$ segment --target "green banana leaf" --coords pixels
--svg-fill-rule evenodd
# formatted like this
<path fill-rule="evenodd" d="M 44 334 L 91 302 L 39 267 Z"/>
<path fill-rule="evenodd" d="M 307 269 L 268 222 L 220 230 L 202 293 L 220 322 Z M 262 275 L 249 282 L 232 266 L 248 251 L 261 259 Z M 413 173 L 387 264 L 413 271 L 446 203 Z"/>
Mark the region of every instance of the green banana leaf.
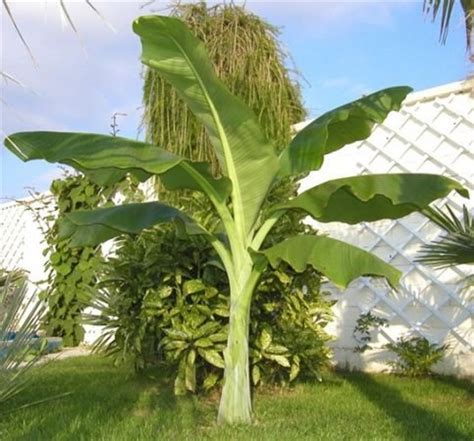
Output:
<path fill-rule="evenodd" d="M 179 166 L 171 169 L 160 175 L 160 179 L 168 190 L 174 190 L 186 188 L 191 190 L 204 191 L 208 194 L 215 193 L 217 203 L 224 204 L 232 191 L 232 182 L 226 177 L 215 179 L 212 174 L 208 163 L 200 162 L 194 162 L 192 163 L 183 163 Z"/>
<path fill-rule="evenodd" d="M 175 222 L 185 230 L 187 234 L 196 234 L 209 235 L 209 233 L 186 214 L 177 209 L 158 202 L 150 202 L 146 203 L 136 203 L 92 210 L 77 211 L 66 214 L 59 226 L 59 240 L 71 239 L 71 246 L 94 246 L 125 233 L 136 234 L 145 229 L 160 223 Z"/>
<path fill-rule="evenodd" d="M 313 121 L 298 133 L 287 148 L 283 151 L 280 157 L 280 176 L 292 176 L 320 169 L 324 160 L 324 155 L 335 151 L 348 144 L 368 138 L 372 131 L 374 124 L 383 122 L 391 110 L 399 110 L 407 94 L 413 90 L 409 87 L 400 86 L 384 89 L 342 106 L 324 114 Z"/>
<path fill-rule="evenodd" d="M 367 175 L 344 178 L 329 181 L 308 190 L 286 203 L 278 205 L 274 209 L 291 208 L 304 210 L 314 218 L 322 222 L 330 222 L 335 221 L 355 224 L 364 221 L 374 221 L 382 219 L 396 219 L 407 215 L 415 211 L 419 211 L 435 200 L 447 196 L 453 189 L 465 197 L 469 197 L 468 191 L 461 185 L 452 179 L 441 176 L 429 174 L 381 174 L 377 175 Z"/>
<path fill-rule="evenodd" d="M 295 271 L 303 272 L 307 265 L 311 265 L 339 287 L 346 288 L 353 279 L 363 276 L 371 276 L 384 277 L 394 289 L 398 284 L 402 273 L 395 268 L 374 255 L 359 248 L 338 240 L 323 236 L 301 235 L 287 239 L 272 247 L 261 252 L 269 261 L 271 265 L 276 269 L 282 260 L 289 264 Z"/>
<path fill-rule="evenodd" d="M 274 178 L 278 168 L 278 161 L 272 144 L 267 141 L 255 115 L 240 99 L 232 95 L 216 75 L 202 42 L 193 36 L 185 24 L 176 18 L 157 16 L 146 16 L 135 19 L 133 26 L 134 32 L 140 36 L 143 48 L 142 62 L 155 70 L 173 86 L 195 115 L 205 126 L 222 168 L 223 173 L 232 180 L 232 201 L 236 224 L 242 238 L 247 236 L 257 217 L 262 203 Z"/>
<path fill-rule="evenodd" d="M 231 193 L 231 183 L 227 178 L 215 179 L 210 172 L 208 165 L 201 163 L 194 163 L 174 154 L 150 144 L 120 137 L 97 134 L 66 132 L 22 132 L 7 136 L 4 143 L 7 148 L 24 161 L 43 159 L 52 163 L 60 163 L 71 166 L 84 173 L 101 185 L 115 182 L 123 178 L 126 173 L 132 173 L 142 181 L 147 179 L 154 174 L 158 175 L 165 174 L 165 186 L 168 182 L 174 188 L 187 188 L 195 190 L 202 190 L 206 187 L 206 193 L 215 194 L 217 200 L 225 201 Z"/>

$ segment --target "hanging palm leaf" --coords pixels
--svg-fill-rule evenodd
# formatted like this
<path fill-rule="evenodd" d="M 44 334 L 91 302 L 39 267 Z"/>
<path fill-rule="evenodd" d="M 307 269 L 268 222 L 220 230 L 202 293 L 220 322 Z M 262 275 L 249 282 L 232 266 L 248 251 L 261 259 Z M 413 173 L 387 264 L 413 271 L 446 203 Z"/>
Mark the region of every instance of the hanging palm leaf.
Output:
<path fill-rule="evenodd" d="M 432 16 L 433 22 L 439 14 L 441 14 L 440 35 L 440 40 L 443 45 L 446 41 L 449 29 L 449 25 L 452 17 L 452 12 L 455 4 L 455 0 L 424 0 L 423 7 L 424 13 Z M 464 15 L 466 35 L 466 47 L 472 61 L 474 61 L 474 55 L 471 51 L 474 45 L 473 41 L 474 15 L 474 0 L 460 0 Z"/>
<path fill-rule="evenodd" d="M 463 206 L 463 220 L 458 219 L 450 207 L 446 205 L 447 213 L 437 208 L 430 208 L 424 211 L 424 214 L 446 232 L 441 238 L 423 246 L 416 260 L 424 264 L 432 266 L 436 268 L 443 268 L 463 264 L 474 264 L 474 220 L 466 206 Z"/>

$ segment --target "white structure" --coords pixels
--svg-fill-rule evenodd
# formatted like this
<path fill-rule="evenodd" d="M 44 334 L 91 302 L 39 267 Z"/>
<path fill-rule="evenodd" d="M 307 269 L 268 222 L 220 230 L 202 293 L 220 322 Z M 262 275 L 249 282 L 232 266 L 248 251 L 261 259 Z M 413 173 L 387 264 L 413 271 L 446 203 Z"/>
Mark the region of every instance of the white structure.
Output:
<path fill-rule="evenodd" d="M 334 307 L 336 318 L 328 327 L 336 339 L 333 344 L 335 359 L 340 366 L 379 372 L 387 368 L 385 362 L 394 358 L 383 346 L 401 336 L 420 335 L 435 343 L 449 343 L 448 357 L 437 367 L 441 372 L 459 375 L 474 375 L 473 289 L 463 291 L 459 283 L 473 268 L 463 267 L 434 271 L 413 261 L 421 245 L 436 238 L 442 230 L 421 215 L 415 214 L 396 221 L 388 220 L 351 226 L 336 223 L 320 224 L 313 222 L 320 230 L 328 232 L 334 237 L 351 243 L 374 253 L 403 272 L 402 285 L 398 292 L 392 292 L 385 282 L 368 278 L 355 281 L 343 294 L 332 286 L 328 287 L 338 301 Z M 321 170 L 310 175 L 302 183 L 301 190 L 331 179 L 362 174 L 383 173 L 435 173 L 454 178 L 463 184 L 474 196 L 474 99 L 472 82 L 460 82 L 408 95 L 399 112 L 392 112 L 384 122 L 376 128 L 367 140 L 355 143 L 337 152 L 328 155 Z M 352 350 L 357 344 L 353 332 L 358 316 L 370 311 L 376 315 L 389 319 L 390 325 L 374 335 L 373 350 L 358 355 Z M 463 203 L 472 211 L 474 202 L 453 193 L 446 200 L 437 202 L 441 208 L 447 203 L 459 214 Z"/>
<path fill-rule="evenodd" d="M 472 299 L 474 291 L 461 291 L 458 281 L 471 271 L 466 267 L 435 271 L 413 262 L 414 256 L 421 244 L 433 240 L 441 231 L 421 215 L 412 215 L 396 221 L 383 221 L 351 227 L 334 223 L 317 225 L 321 230 L 373 252 L 403 271 L 402 288 L 396 293 L 390 291 L 385 283 L 379 280 L 362 279 L 354 282 L 343 294 L 332 286 L 327 287 L 339 301 L 334 307 L 335 319 L 329 326 L 329 331 L 336 337 L 333 343 L 335 359 L 341 366 L 367 370 L 383 370 L 387 368 L 386 361 L 394 357 L 382 347 L 385 343 L 396 340 L 399 336 L 414 333 L 420 334 L 437 343 L 449 343 L 450 347 L 447 357 L 437 368 L 441 372 L 458 375 L 474 375 Z M 399 112 L 392 112 L 384 123 L 378 126 L 366 141 L 356 143 L 328 156 L 322 169 L 306 178 L 301 185 L 303 189 L 331 179 L 359 174 L 411 172 L 436 173 L 455 178 L 463 184 L 474 194 L 474 98 L 471 84 L 463 82 L 411 94 Z M 37 282 L 44 277 L 41 233 L 31 214 L 17 203 L 0 204 L 0 266 L 8 268 L 21 267 L 29 271 L 32 279 Z M 358 344 L 352 335 L 358 316 L 369 311 L 389 319 L 391 325 L 374 336 L 374 350 L 359 355 L 352 350 Z M 448 200 L 440 201 L 439 207 L 448 202 L 453 209 L 459 211 L 464 202 L 472 211 L 474 203 L 452 194 Z M 86 342 L 92 342 L 99 332 L 88 327 L 86 331 Z"/>
<path fill-rule="evenodd" d="M 8 270 L 18 269 L 22 269 L 28 272 L 29 280 L 34 283 L 40 283 L 45 277 L 44 265 L 46 264 L 46 259 L 42 253 L 45 247 L 42 230 L 40 225 L 36 220 L 35 210 L 38 209 L 38 205 L 33 203 L 33 198 L 27 198 L 20 201 L 13 201 L 6 203 L 0 205 L 0 267 Z M 47 215 L 46 210 L 41 215 Z M 25 208 L 28 203 L 30 209 Z M 42 197 L 47 197 L 45 193 Z"/>

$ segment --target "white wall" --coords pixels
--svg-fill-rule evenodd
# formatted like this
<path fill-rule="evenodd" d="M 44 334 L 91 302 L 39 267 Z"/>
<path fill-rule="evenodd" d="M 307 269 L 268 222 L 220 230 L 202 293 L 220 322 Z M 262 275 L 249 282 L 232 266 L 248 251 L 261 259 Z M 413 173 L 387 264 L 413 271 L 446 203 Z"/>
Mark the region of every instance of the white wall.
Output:
<path fill-rule="evenodd" d="M 442 231 L 418 213 L 395 221 L 388 220 L 352 226 L 335 223 L 322 224 L 309 220 L 318 229 L 372 252 L 400 269 L 404 273 L 401 289 L 396 293 L 390 290 L 385 282 L 364 278 L 354 282 L 344 293 L 331 286 L 327 287 L 338 301 L 334 307 L 335 319 L 329 326 L 329 331 L 337 338 L 333 343 L 335 358 L 338 364 L 351 368 L 378 371 L 388 369 L 386 361 L 394 358 L 383 346 L 403 335 L 421 335 L 436 343 L 450 345 L 447 357 L 437 368 L 441 372 L 459 375 L 474 375 L 472 299 L 474 288 L 462 291 L 459 281 L 474 270 L 466 266 L 436 271 L 414 262 L 414 258 L 421 245 L 437 237 Z M 301 190 L 331 179 L 360 174 L 414 172 L 440 174 L 457 179 L 474 194 L 474 98 L 472 94 L 472 83 L 454 83 L 443 87 L 412 94 L 407 98 L 400 112 L 392 112 L 383 124 L 378 126 L 367 140 L 354 144 L 327 156 L 322 169 L 310 175 L 302 182 Z M 374 335 L 374 350 L 357 355 L 353 350 L 357 343 L 352 334 L 357 318 L 368 311 L 390 320 L 390 326 Z M 454 193 L 436 204 L 442 208 L 447 202 L 458 214 L 465 203 L 472 212 L 474 206 L 473 200 L 466 200 Z"/>

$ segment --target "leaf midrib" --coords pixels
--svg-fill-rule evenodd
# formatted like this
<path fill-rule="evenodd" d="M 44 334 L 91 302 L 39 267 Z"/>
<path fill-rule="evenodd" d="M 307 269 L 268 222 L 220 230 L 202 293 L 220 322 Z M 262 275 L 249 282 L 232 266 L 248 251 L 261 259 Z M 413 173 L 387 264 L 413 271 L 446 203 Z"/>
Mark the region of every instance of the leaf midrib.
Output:
<path fill-rule="evenodd" d="M 243 242 L 245 238 L 243 216 L 243 205 L 237 173 L 230 149 L 230 145 L 224 130 L 218 113 L 209 95 L 199 74 L 184 49 L 172 35 L 169 35 L 170 38 L 184 57 L 188 65 L 194 74 L 210 108 L 212 116 L 217 127 L 220 140 L 222 145 L 223 151 L 226 161 L 226 166 L 230 179 L 233 183 L 232 188 L 232 200 L 234 208 L 233 211 L 238 234 Z"/>

